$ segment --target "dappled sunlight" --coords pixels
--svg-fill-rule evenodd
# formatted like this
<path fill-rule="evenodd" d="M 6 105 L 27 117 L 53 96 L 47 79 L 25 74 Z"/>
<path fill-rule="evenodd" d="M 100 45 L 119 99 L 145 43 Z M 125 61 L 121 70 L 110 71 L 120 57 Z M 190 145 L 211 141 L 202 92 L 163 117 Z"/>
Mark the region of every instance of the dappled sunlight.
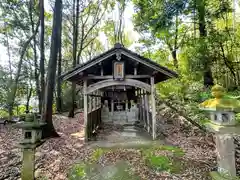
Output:
<path fill-rule="evenodd" d="M 72 133 L 71 136 L 79 138 L 80 140 L 84 140 L 84 130 L 83 128 L 80 132 Z"/>

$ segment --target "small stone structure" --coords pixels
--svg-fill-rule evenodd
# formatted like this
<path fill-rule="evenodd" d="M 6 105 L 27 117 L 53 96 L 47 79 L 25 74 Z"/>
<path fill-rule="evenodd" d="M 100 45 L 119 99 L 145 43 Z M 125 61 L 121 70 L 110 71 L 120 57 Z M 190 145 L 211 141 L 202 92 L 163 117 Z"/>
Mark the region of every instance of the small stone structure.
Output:
<path fill-rule="evenodd" d="M 46 124 L 44 123 L 39 121 L 34 114 L 27 114 L 24 122 L 20 122 L 15 124 L 14 127 L 22 129 L 22 135 L 21 140 L 18 146 L 19 147 L 21 148 L 23 152 L 22 157 L 22 166 L 21 179 L 24 180 L 34 180 L 35 160 L 35 151 L 36 147 L 40 146 L 43 142 L 41 139 L 42 137 L 42 132 L 41 128 Z"/>
<path fill-rule="evenodd" d="M 234 136 L 240 133 L 240 128 L 235 120 L 235 113 L 240 112 L 240 102 L 234 99 L 224 97 L 225 93 L 223 87 L 219 85 L 212 86 L 212 94 L 215 98 L 207 100 L 200 104 L 200 109 L 204 110 L 209 112 L 210 118 L 210 122 L 205 124 L 208 130 L 215 133 L 216 141 L 216 148 L 218 164 L 218 172 L 212 172 L 211 174 L 214 179 L 222 178 L 233 179 L 236 175 L 235 155 L 235 151 Z"/>
<path fill-rule="evenodd" d="M 168 69 L 151 60 L 137 54 L 125 48 L 122 44 L 116 43 L 114 47 L 107 51 L 93 58 L 80 66 L 78 66 L 62 75 L 61 78 L 69 81 L 74 82 L 78 85 L 83 87 L 84 105 L 84 116 L 85 138 L 86 141 L 91 140 L 92 132 L 96 132 L 95 130 L 101 123 L 128 124 L 133 124 L 137 121 L 144 124 L 145 130 L 152 135 L 153 140 L 156 139 L 156 121 L 155 92 L 155 84 L 166 80 L 170 78 L 174 78 L 178 76 L 175 72 Z"/>

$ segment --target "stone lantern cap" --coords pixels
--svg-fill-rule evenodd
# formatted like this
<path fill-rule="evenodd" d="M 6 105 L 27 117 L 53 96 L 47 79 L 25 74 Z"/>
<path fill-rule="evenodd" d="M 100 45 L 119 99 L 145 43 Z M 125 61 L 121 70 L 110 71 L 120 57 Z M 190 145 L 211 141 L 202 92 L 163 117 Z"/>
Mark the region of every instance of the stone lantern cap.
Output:
<path fill-rule="evenodd" d="M 44 126 L 47 123 L 43 122 L 42 122 L 37 119 L 36 118 L 34 114 L 27 114 L 25 118 L 25 121 L 17 123 L 13 125 L 16 128 L 18 128 L 26 130 L 41 129 L 43 125 Z"/>
<path fill-rule="evenodd" d="M 207 100 L 200 104 L 200 109 L 208 111 L 218 111 L 229 112 L 233 112 L 237 113 L 240 112 L 240 101 L 238 101 L 238 100 L 225 97 L 225 90 L 222 86 L 218 85 L 214 85 L 211 90 L 211 93 L 214 98 L 210 99 Z"/>

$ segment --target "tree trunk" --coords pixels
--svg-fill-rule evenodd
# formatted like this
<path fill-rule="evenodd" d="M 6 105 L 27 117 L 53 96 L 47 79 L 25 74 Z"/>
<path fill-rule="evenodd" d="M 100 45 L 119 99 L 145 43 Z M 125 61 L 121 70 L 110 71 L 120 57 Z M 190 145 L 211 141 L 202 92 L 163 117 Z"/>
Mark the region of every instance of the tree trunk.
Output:
<path fill-rule="evenodd" d="M 44 40 L 45 29 L 44 20 L 44 0 L 40 0 L 40 5 L 39 3 L 40 11 L 40 42 L 40 78 L 41 86 L 41 90 L 38 91 L 41 91 L 41 97 L 39 102 L 40 106 L 39 104 L 40 109 L 40 113 L 42 113 L 43 103 L 44 98 L 45 84 L 44 80 L 45 74 L 45 58 L 44 51 L 45 53 Z"/>
<path fill-rule="evenodd" d="M 76 66 L 77 62 L 77 53 L 78 37 L 78 33 L 79 11 L 79 0 L 77 0 L 76 6 L 75 8 L 75 0 L 74 0 L 73 7 L 73 19 L 74 23 L 73 24 L 73 69 Z M 76 84 L 74 81 L 72 84 L 72 107 L 71 107 L 69 112 L 68 117 L 74 117 L 74 112 L 76 105 L 76 101 L 75 103 L 76 97 Z M 75 13 L 75 9 L 76 7 L 76 12 Z"/>
<path fill-rule="evenodd" d="M 33 77 L 32 74 L 32 70 L 30 62 L 29 65 L 29 81 L 30 89 L 28 85 L 27 87 L 28 89 L 27 90 L 27 95 L 26 108 L 26 112 L 29 112 L 30 111 L 29 107 L 29 103 L 32 95 L 33 89 L 32 82 L 31 82 Z"/>
<path fill-rule="evenodd" d="M 30 87 L 29 91 L 27 95 L 26 108 L 26 112 L 29 112 L 29 103 L 32 95 L 33 87 L 32 89 L 32 85 L 30 82 Z"/>
<path fill-rule="evenodd" d="M 18 64 L 17 70 L 14 81 L 13 82 L 11 86 L 10 90 L 8 94 L 8 108 L 9 116 L 9 120 L 12 120 L 14 101 L 15 103 L 15 98 L 17 90 L 18 81 L 19 79 L 22 66 L 23 59 L 28 46 L 31 42 L 32 40 L 36 35 L 38 31 L 39 24 L 39 20 L 36 27 L 36 28 L 34 32 L 30 38 L 25 42 L 22 48 L 20 58 Z"/>
<path fill-rule="evenodd" d="M 34 60 L 34 64 L 35 68 L 34 73 L 35 77 L 36 89 L 36 95 L 37 93 L 39 103 L 38 104 L 39 112 L 41 113 L 42 104 L 41 101 L 41 93 L 39 80 L 38 61 L 37 57 L 36 42 L 36 37 L 34 37 L 33 40 L 33 44 Z M 34 6 L 34 1 L 32 0 L 30 2 L 29 13 L 31 24 L 31 30 L 33 34 L 34 32 L 34 24 L 32 11 Z"/>
<path fill-rule="evenodd" d="M 59 48 L 60 38 L 61 37 L 60 33 L 62 10 L 62 0 L 55 0 L 54 14 L 52 31 L 51 42 L 50 57 L 48 66 L 48 70 L 47 77 L 45 93 L 44 106 L 43 117 L 45 121 L 47 124 L 43 129 L 43 138 L 58 137 L 60 137 L 59 136 L 55 130 L 53 124 L 52 120 L 52 116 L 53 108 L 52 110 L 53 98 L 53 93 L 55 85 L 56 69 Z"/>
<path fill-rule="evenodd" d="M 199 30 L 200 38 L 202 46 L 206 46 L 205 41 L 206 36 L 207 38 L 207 34 L 205 18 L 206 13 L 205 8 L 205 0 L 198 0 L 200 1 L 196 1 L 197 8 L 199 21 Z M 201 59 L 203 63 L 204 71 L 203 76 L 204 82 L 204 86 L 207 87 L 211 86 L 214 84 L 213 75 L 212 77 L 211 63 L 207 56 L 206 57 L 206 53 L 204 50 L 207 48 L 202 48 L 201 57 L 202 57 Z"/>
<path fill-rule="evenodd" d="M 61 70 L 62 66 L 61 68 L 62 64 L 61 66 L 62 60 L 62 54 L 61 50 L 62 40 L 61 41 L 62 35 L 62 24 L 60 24 L 60 41 L 58 49 L 59 50 L 58 57 L 58 69 L 57 73 L 58 71 L 57 84 L 57 93 L 56 104 L 57 112 L 60 112 L 58 113 L 62 112 L 62 96 L 61 81 L 60 77 L 61 75 Z M 62 22 L 62 15 L 60 21 Z"/>
<path fill-rule="evenodd" d="M 175 66 L 178 70 L 178 63 L 177 56 L 176 49 L 172 50 L 171 52 L 173 60 L 174 68 Z"/>

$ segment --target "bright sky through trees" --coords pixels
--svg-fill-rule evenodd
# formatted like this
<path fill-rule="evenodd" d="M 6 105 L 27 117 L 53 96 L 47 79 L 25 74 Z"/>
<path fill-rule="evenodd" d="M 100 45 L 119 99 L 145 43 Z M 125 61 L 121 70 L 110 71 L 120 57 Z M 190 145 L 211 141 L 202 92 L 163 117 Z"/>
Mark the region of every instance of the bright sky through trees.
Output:
<path fill-rule="evenodd" d="M 128 4 L 125 11 L 124 16 L 124 31 L 126 31 L 129 35 L 129 37 L 133 38 L 134 42 L 137 42 L 138 38 L 139 40 L 139 35 L 134 29 L 132 21 L 132 16 L 134 12 L 133 8 L 133 4 L 132 3 L 128 3 Z M 8 60 L 8 58 L 6 52 L 6 48 L 0 44 L 0 64 L 2 65 L 6 65 Z M 104 45 L 105 49 L 106 51 L 108 47 L 108 42 L 107 38 L 103 32 L 100 32 L 99 34 L 99 38 L 102 44 Z M 44 0 L 45 6 L 45 11 L 51 11 L 51 7 L 49 5 L 48 0 Z M 113 16 L 115 19 L 117 16 L 117 12 L 118 14 L 116 7 L 115 10 L 108 16 Z M 131 49 L 137 44 L 135 43 L 129 48 Z"/>

